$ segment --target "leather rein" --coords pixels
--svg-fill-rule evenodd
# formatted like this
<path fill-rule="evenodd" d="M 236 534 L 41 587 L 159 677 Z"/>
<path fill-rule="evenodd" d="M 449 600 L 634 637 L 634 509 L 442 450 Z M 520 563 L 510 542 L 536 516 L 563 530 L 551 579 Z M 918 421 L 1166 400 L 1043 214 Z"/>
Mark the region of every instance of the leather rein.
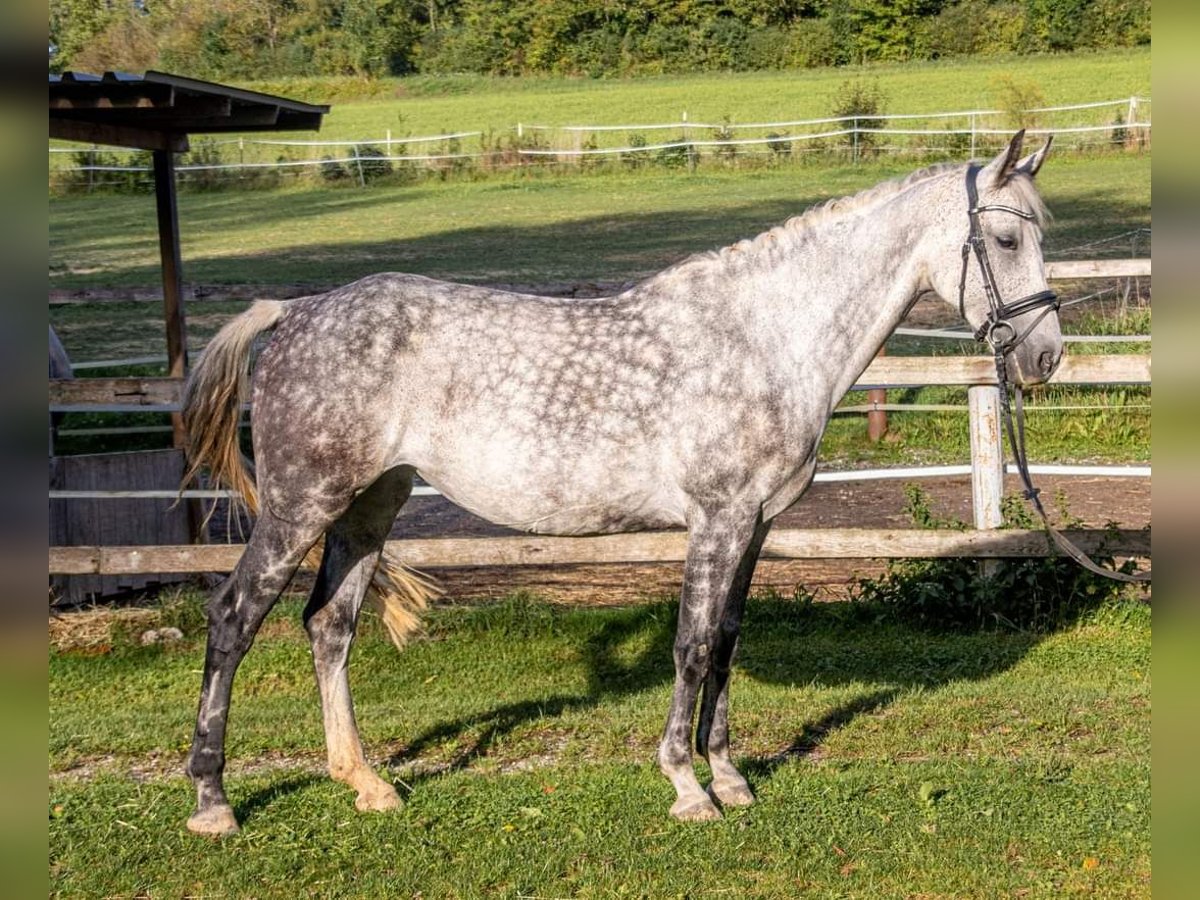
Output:
<path fill-rule="evenodd" d="M 974 333 L 974 339 L 987 342 L 993 351 L 1000 391 L 1000 407 L 1006 433 L 1023 486 L 1023 495 L 1039 515 L 1047 532 L 1057 548 L 1093 574 L 1127 583 L 1150 583 L 1151 571 L 1130 574 L 1101 567 L 1051 524 L 1040 498 L 1040 491 L 1032 483 L 1025 440 L 1025 423 L 1022 387 L 1008 379 L 1006 356 L 1023 342 L 1048 314 L 1058 311 L 1060 304 L 1057 295 L 1049 289 L 1031 294 L 1009 303 L 1003 303 L 991 265 L 980 218 L 981 212 L 1005 212 L 1027 220 L 1036 219 L 1033 212 L 999 204 L 979 205 L 977 184 L 979 166 L 972 165 L 967 168 L 966 181 L 970 227 L 968 238 L 962 249 L 962 271 L 959 288 L 959 312 L 965 320 L 965 294 L 970 257 L 976 257 L 989 307 L 985 320 Z M 1041 313 L 1021 333 L 1009 320 L 1039 309 Z"/>

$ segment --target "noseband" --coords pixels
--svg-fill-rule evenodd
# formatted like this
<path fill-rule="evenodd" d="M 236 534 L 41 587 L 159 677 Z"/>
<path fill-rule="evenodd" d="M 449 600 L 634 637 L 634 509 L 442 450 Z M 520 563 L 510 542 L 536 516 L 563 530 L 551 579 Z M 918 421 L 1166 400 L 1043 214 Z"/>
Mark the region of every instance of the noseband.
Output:
<path fill-rule="evenodd" d="M 1031 294 L 1009 303 L 1003 303 L 990 262 L 980 219 L 981 212 L 1005 212 L 1027 220 L 1036 219 L 1033 212 L 999 204 L 979 205 L 977 178 L 980 166 L 969 165 L 966 174 L 966 185 L 970 226 L 968 238 L 962 247 L 962 269 L 959 288 L 960 314 L 965 321 L 965 293 L 970 258 L 973 253 L 978 263 L 989 307 L 985 320 L 974 333 L 976 341 L 986 341 L 994 352 L 1002 418 L 1017 469 L 1024 486 L 1024 496 L 1039 515 L 1051 539 L 1060 550 L 1088 570 L 1103 577 L 1130 583 L 1149 583 L 1151 572 L 1132 574 L 1101 567 L 1067 538 L 1052 526 L 1040 498 L 1040 492 L 1032 483 L 1025 443 L 1023 389 L 1008 379 L 1006 357 L 1021 344 L 1047 315 L 1058 310 L 1060 305 L 1056 293 L 1048 289 Z M 1042 312 L 1020 334 L 1010 320 L 1039 308 Z M 1015 402 L 1015 415 L 1009 398 L 1010 388 Z"/>

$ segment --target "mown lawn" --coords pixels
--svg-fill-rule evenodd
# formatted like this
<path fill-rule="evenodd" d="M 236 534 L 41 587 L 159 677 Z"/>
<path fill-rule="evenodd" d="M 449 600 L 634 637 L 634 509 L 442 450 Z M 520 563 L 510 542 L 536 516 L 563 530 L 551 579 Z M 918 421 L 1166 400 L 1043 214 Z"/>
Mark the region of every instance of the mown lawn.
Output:
<path fill-rule="evenodd" d="M 50 893 L 54 896 L 645 896 L 1043 897 L 1067 892 L 1105 897 L 1150 896 L 1150 621 L 1147 607 L 1110 604 L 1051 635 L 922 631 L 846 604 L 812 604 L 770 597 L 753 600 L 732 696 L 735 749 L 760 801 L 712 826 L 684 826 L 665 815 L 672 793 L 651 762 L 670 691 L 673 608 L 662 601 L 621 609 L 559 609 L 519 597 L 489 606 L 440 610 L 431 619 L 428 636 L 398 654 L 369 619 L 356 646 L 352 674 L 368 753 L 387 766 L 407 802 L 400 813 L 362 816 L 353 810 L 353 794 L 323 778 L 320 716 L 295 600 L 275 613 L 239 675 L 230 734 L 231 796 L 245 830 L 220 844 L 194 838 L 183 829 L 193 794 L 179 773 L 188 743 L 202 658 L 193 599 L 171 607 L 190 637 L 178 646 L 142 648 L 120 638 L 102 652 L 50 652 Z"/>

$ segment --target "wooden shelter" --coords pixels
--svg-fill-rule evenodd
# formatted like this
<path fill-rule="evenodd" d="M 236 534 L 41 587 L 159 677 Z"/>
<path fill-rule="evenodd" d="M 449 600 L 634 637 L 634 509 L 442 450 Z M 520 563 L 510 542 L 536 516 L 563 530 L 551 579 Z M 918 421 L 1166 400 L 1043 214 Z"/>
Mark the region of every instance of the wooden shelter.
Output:
<path fill-rule="evenodd" d="M 69 72 L 49 77 L 49 138 L 152 151 L 169 379 L 182 379 L 188 367 L 174 155 L 188 150 L 190 134 L 318 130 L 329 107 L 150 70 L 142 75 L 112 72 L 96 75 Z M 114 544 L 140 545 L 202 540 L 204 531 L 199 503 L 194 501 L 165 510 L 139 499 L 50 500 L 50 545 Z M 137 489 L 173 489 L 184 472 L 182 419 L 177 411 L 172 413 L 173 450 L 50 458 L 51 489 L 85 492 Z M 133 577 L 101 576 L 55 580 L 58 593 L 78 602 L 93 596 L 179 579 L 177 575 L 153 574 Z M 55 382 L 51 383 L 51 403 L 55 397 Z"/>
<path fill-rule="evenodd" d="M 233 133 L 319 129 L 328 107 L 161 72 L 149 71 L 141 75 L 113 72 L 96 75 L 70 72 L 49 75 L 49 136 L 53 138 L 152 151 L 163 288 L 163 297 L 169 377 L 182 377 L 187 370 L 186 325 L 183 299 L 174 154 L 188 150 L 191 133 Z M 174 415 L 175 446 L 181 446 L 183 437 L 180 418 Z"/>

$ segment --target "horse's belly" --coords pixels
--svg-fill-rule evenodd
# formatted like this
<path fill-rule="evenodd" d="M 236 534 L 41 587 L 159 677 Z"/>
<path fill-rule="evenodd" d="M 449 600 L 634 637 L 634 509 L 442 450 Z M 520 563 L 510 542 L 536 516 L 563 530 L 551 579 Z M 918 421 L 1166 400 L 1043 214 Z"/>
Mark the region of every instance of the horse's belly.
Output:
<path fill-rule="evenodd" d="M 537 481 L 525 484 L 519 479 L 510 479 L 506 484 L 451 477 L 442 472 L 421 472 L 422 477 L 457 505 L 493 523 L 532 533 L 559 535 L 609 534 L 683 525 L 682 506 L 650 490 L 630 490 L 624 486 L 611 491 L 580 490 L 580 485 Z"/>

